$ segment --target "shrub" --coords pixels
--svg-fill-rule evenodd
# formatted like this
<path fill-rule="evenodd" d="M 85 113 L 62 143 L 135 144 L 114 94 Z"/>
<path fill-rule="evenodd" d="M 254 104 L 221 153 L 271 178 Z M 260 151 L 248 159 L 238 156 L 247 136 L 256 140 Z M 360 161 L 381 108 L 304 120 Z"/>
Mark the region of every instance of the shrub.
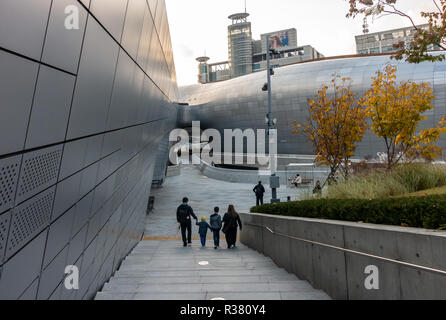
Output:
<path fill-rule="evenodd" d="M 390 171 L 382 169 L 376 169 L 367 173 L 355 175 L 347 181 L 342 181 L 335 185 L 330 186 L 327 191 L 324 197 L 334 199 L 373 199 L 397 196 L 446 185 L 446 167 L 442 165 L 435 165 L 429 164 L 415 163 L 396 166 Z"/>
<path fill-rule="evenodd" d="M 376 199 L 369 200 L 363 199 L 328 199 L 308 200 L 297 202 L 292 202 L 273 204 L 268 204 L 251 208 L 251 212 L 278 215 L 337 220 L 378 224 L 415 227 L 419 228 L 434 229 L 442 229 L 446 227 L 446 195 L 433 195 L 435 196 L 419 197 Z"/>
<path fill-rule="evenodd" d="M 398 166 L 391 172 L 391 176 L 397 181 L 406 187 L 410 193 L 442 186 L 446 185 L 446 170 L 445 166 L 441 165 L 430 165 L 418 163 L 415 163 L 410 165 L 402 165 Z"/>

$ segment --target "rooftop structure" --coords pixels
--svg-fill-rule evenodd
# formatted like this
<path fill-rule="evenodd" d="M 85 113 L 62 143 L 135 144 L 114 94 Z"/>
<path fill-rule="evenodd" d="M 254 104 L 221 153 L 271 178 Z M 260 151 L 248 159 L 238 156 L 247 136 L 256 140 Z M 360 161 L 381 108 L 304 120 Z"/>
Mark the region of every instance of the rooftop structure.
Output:
<path fill-rule="evenodd" d="M 297 39 L 297 30 L 293 28 L 262 34 L 260 40 L 253 40 L 251 24 L 248 20 L 249 14 L 248 12 L 232 14 L 228 18 L 233 22 L 228 27 L 228 61 L 219 62 L 219 63 L 208 64 L 208 60 L 202 60 L 203 57 L 197 58 L 199 63 L 198 83 L 206 83 L 227 80 L 255 72 L 266 70 L 266 42 L 269 37 L 272 42 L 272 48 L 276 49 L 276 53 L 272 59 L 272 67 L 278 67 L 300 62 L 323 58 L 323 55 L 310 45 L 302 46 L 298 46 Z"/>
<path fill-rule="evenodd" d="M 356 46 L 357 54 L 393 53 L 397 50 L 392 46 L 402 41 L 404 42 L 406 46 L 410 44 L 413 40 L 415 32 L 415 28 L 412 26 L 408 27 L 395 29 L 372 33 L 368 33 L 361 35 L 356 36 Z M 428 50 L 432 51 L 441 49 L 437 46 L 431 45 Z M 427 24 L 423 25 L 417 26 L 417 28 L 426 28 L 429 26 Z"/>

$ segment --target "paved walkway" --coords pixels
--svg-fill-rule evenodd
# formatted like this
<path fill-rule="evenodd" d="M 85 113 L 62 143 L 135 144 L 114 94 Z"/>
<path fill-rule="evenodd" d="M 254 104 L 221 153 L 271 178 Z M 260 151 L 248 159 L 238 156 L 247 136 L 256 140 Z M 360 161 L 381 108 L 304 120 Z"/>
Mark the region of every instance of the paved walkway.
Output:
<path fill-rule="evenodd" d="M 181 176 L 172 177 L 168 178 L 161 189 L 156 189 L 152 190 L 152 195 L 155 196 L 155 211 L 149 215 L 146 225 L 146 235 L 151 236 L 171 236 L 177 233 L 176 213 L 176 209 L 181 202 L 183 197 L 188 197 L 191 205 L 194 211 L 199 218 L 204 215 L 208 219 L 215 206 L 219 206 L 222 216 L 226 211 L 229 204 L 233 204 L 238 211 L 247 211 L 256 204 L 255 194 L 253 192 L 254 185 L 238 183 L 233 183 L 215 180 L 203 176 L 197 168 L 192 166 L 186 166 L 181 169 Z M 288 195 L 293 196 L 297 195 L 297 190 L 283 187 L 278 190 L 278 197 L 286 200 Z M 266 203 L 271 198 L 271 189 L 265 186 L 266 192 L 264 199 Z M 195 229 L 192 234 L 198 235 Z"/>
<path fill-rule="evenodd" d="M 199 241 L 194 240 L 192 247 L 183 248 L 177 230 L 177 224 L 175 218 L 175 210 L 183 196 L 188 196 L 197 215 L 208 217 L 215 204 L 225 209 L 228 203 L 234 204 L 238 210 L 247 210 L 252 204 L 252 186 L 248 185 L 227 183 L 203 178 L 198 170 L 192 167 L 187 167 L 182 170 L 182 176 L 169 178 L 161 189 L 154 190 L 155 202 L 155 211 L 147 217 L 145 237 L 125 260 L 114 276 L 97 295 L 96 299 L 190 300 L 206 300 L 222 298 L 228 300 L 275 300 L 330 299 L 326 294 L 313 288 L 306 281 L 302 281 L 275 265 L 271 259 L 240 244 L 233 250 L 224 249 L 214 250 L 212 241 L 208 239 L 207 248 L 201 248 Z M 197 239 L 197 227 L 193 226 L 193 233 Z M 221 247 L 225 248 L 225 241 L 221 239 Z"/>

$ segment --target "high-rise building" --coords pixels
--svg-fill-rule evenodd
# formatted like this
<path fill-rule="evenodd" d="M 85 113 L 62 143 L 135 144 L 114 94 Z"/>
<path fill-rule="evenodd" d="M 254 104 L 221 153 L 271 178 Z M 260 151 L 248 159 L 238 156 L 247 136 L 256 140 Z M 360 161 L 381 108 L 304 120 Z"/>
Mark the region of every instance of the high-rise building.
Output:
<path fill-rule="evenodd" d="M 228 26 L 228 48 L 229 66 L 231 78 L 241 76 L 252 73 L 252 34 L 251 23 L 247 21 L 249 14 L 245 12 L 231 15 L 228 17 L 232 22 L 232 24 Z"/>
<path fill-rule="evenodd" d="M 227 80 L 255 72 L 266 70 L 266 50 L 267 38 L 271 39 L 273 47 L 277 52 L 273 54 L 271 63 L 273 67 L 279 67 L 295 63 L 323 58 L 323 55 L 310 45 L 302 46 L 298 46 L 297 39 L 297 30 L 293 28 L 262 34 L 260 40 L 252 40 L 252 34 L 251 23 L 247 21 L 249 13 L 240 13 L 229 16 L 233 23 L 228 28 L 228 46 L 229 60 L 217 63 L 208 64 L 209 57 L 198 57 L 199 67 L 198 83 L 206 83 Z"/>
<path fill-rule="evenodd" d="M 391 53 L 396 51 L 393 45 L 397 44 L 402 41 L 408 46 L 413 40 L 416 29 L 412 26 L 408 27 L 390 30 L 380 31 L 382 32 L 370 33 L 356 36 L 356 44 L 357 54 L 366 54 L 387 53 Z M 440 48 L 434 45 L 430 45 L 428 48 L 429 51 L 439 50 Z M 417 28 L 428 28 L 427 24 L 423 25 L 417 26 Z"/>

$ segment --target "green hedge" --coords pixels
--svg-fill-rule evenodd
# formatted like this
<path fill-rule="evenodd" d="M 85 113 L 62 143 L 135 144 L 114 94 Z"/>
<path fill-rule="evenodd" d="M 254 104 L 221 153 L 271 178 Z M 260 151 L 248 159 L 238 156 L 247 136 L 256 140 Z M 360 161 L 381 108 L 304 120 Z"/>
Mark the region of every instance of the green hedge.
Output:
<path fill-rule="evenodd" d="M 391 198 L 367 200 L 359 199 L 320 199 L 281 203 L 275 204 L 268 204 L 251 208 L 251 212 L 276 215 L 326 219 L 379 224 L 413 227 L 431 229 L 446 229 L 446 195 L 434 195 L 423 197 Z"/>

